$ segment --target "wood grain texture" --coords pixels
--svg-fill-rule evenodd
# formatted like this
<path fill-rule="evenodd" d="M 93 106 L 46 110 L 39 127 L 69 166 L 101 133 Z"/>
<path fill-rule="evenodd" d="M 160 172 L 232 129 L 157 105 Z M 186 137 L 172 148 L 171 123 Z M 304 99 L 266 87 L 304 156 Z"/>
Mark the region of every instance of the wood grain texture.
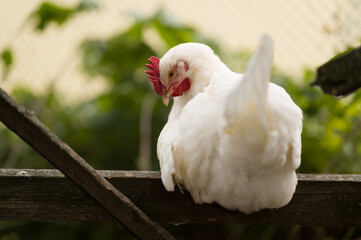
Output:
<path fill-rule="evenodd" d="M 192 223 L 266 224 L 285 225 L 300 224 L 304 226 L 317 226 L 338 227 L 361 226 L 361 175 L 318 175 L 298 174 L 299 182 L 293 199 L 288 205 L 280 209 L 270 209 L 247 215 L 234 211 L 229 211 L 215 204 L 195 204 L 188 193 L 183 194 L 178 191 L 172 192 L 167 192 L 162 185 L 159 172 L 123 171 L 97 171 L 122 192 L 154 221 L 173 224 Z M 113 217 L 94 200 L 78 188 L 57 170 L 38 170 L 0 169 L 0 221 L 13 221 L 17 220 L 28 221 L 115 221 Z"/>

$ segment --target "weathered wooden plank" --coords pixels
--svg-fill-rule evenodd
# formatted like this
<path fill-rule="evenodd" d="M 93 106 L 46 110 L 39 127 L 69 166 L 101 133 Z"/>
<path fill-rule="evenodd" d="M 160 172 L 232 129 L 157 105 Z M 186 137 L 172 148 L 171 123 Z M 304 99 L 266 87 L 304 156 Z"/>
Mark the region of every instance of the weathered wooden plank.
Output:
<path fill-rule="evenodd" d="M 331 94 L 335 96 L 345 96 L 355 91 L 361 87 L 361 47 L 354 49 L 350 49 L 336 56 L 321 66 L 317 68 L 317 75 L 312 85 L 316 85 L 320 86 L 323 91 L 327 93 Z"/>
<path fill-rule="evenodd" d="M 97 171 L 103 176 L 155 221 L 174 224 L 192 223 L 273 224 L 281 225 L 300 224 L 306 226 L 322 226 L 335 227 L 356 226 L 361 227 L 361 175 L 318 175 L 298 174 L 299 182 L 293 200 L 285 207 L 280 209 L 264 210 L 250 215 L 246 215 L 235 211 L 228 211 L 215 204 L 195 204 L 188 193 L 183 194 L 178 191 L 172 192 L 166 192 L 161 182 L 159 172 L 123 171 Z M 38 170 L 0 169 L 0 221 L 13 221 L 17 220 L 28 221 L 114 221 L 113 217 L 98 204 L 66 178 L 58 170 Z"/>

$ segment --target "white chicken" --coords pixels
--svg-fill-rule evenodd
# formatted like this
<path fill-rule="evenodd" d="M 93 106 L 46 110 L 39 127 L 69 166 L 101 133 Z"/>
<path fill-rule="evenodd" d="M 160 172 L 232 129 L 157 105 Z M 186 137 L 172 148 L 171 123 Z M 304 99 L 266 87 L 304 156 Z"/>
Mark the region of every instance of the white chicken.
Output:
<path fill-rule="evenodd" d="M 270 82 L 273 53 L 273 41 L 269 35 L 262 35 L 258 49 L 249 62 L 244 75 L 232 72 L 213 52 L 208 46 L 197 43 L 187 43 L 172 47 L 160 60 L 154 56 L 149 59 L 150 63 L 146 65 L 151 69 L 146 72 L 153 83 L 155 91 L 163 98 L 163 102 L 168 105 L 170 96 L 175 98 L 168 120 L 158 139 L 157 154 L 160 162 L 162 182 L 168 191 L 174 191 L 175 185 L 184 186 L 190 193 L 196 203 L 216 203 L 230 210 L 238 210 L 247 214 L 265 208 L 278 208 L 287 204 L 293 196 L 297 184 L 296 169 L 300 166 L 302 119 L 302 111 L 292 100 L 283 88 Z"/>

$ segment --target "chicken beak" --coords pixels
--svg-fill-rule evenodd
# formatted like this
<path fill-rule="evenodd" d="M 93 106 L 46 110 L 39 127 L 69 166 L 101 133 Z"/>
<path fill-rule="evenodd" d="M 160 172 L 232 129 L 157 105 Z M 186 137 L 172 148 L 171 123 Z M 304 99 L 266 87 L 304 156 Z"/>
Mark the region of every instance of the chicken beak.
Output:
<path fill-rule="evenodd" d="M 170 96 L 162 96 L 162 100 L 164 104 L 164 105 L 168 106 L 170 100 Z"/>
<path fill-rule="evenodd" d="M 173 89 L 174 85 L 170 87 L 162 97 L 162 102 L 163 100 L 164 105 L 168 106 L 169 104 L 170 98 L 173 93 Z"/>

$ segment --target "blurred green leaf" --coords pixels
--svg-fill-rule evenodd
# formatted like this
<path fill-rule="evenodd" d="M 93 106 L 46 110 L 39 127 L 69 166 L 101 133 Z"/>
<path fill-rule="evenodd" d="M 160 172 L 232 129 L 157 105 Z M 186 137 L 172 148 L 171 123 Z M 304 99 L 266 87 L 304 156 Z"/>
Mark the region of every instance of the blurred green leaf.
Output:
<path fill-rule="evenodd" d="M 60 26 L 64 24 L 68 20 L 75 14 L 86 10 L 90 10 L 97 9 L 97 4 L 92 1 L 88 0 L 81 0 L 77 6 L 71 8 L 62 6 L 49 2 L 44 2 L 31 14 L 30 18 L 35 20 L 36 28 L 41 31 L 45 30 L 48 25 L 53 22 Z"/>
<path fill-rule="evenodd" d="M 156 30 L 167 46 L 169 48 L 173 47 L 181 43 L 194 41 L 196 36 L 195 31 L 195 30 L 189 27 L 188 27 L 173 23 L 166 18 L 168 17 L 161 12 L 160 12 L 154 16 L 151 20 L 151 24 Z"/>
<path fill-rule="evenodd" d="M 3 62 L 3 64 L 7 67 L 8 67 L 12 66 L 13 62 L 13 57 L 12 50 L 10 48 L 6 48 L 8 49 L 3 50 L 1 54 L 1 58 Z"/>
<path fill-rule="evenodd" d="M 5 48 L 1 53 L 1 60 L 3 68 L 3 78 L 6 78 L 10 71 L 13 65 L 13 55 L 12 50 L 9 46 L 8 48 Z"/>
<path fill-rule="evenodd" d="M 70 8 L 62 7 L 49 2 L 45 2 L 41 4 L 41 6 L 32 14 L 32 18 L 36 19 L 36 28 L 39 30 L 44 30 L 49 23 L 53 22 L 59 24 L 57 25 L 62 25 L 74 12 L 74 10 Z"/>
<path fill-rule="evenodd" d="M 95 10 L 99 8 L 98 4 L 95 2 L 91 0 L 81 0 L 75 9 L 76 9 L 76 11 L 93 10 Z"/>
<path fill-rule="evenodd" d="M 127 31 L 126 33 L 116 36 L 106 41 L 92 40 L 85 42 L 82 47 L 84 53 L 83 58 L 83 64 L 88 73 L 95 75 L 103 75 L 113 83 L 111 84 L 117 84 L 126 81 L 133 81 L 136 83 L 140 81 L 134 81 L 134 73 L 138 69 L 144 69 L 146 60 L 150 56 L 154 55 L 154 53 L 147 45 L 140 41 L 136 41 Z"/>

